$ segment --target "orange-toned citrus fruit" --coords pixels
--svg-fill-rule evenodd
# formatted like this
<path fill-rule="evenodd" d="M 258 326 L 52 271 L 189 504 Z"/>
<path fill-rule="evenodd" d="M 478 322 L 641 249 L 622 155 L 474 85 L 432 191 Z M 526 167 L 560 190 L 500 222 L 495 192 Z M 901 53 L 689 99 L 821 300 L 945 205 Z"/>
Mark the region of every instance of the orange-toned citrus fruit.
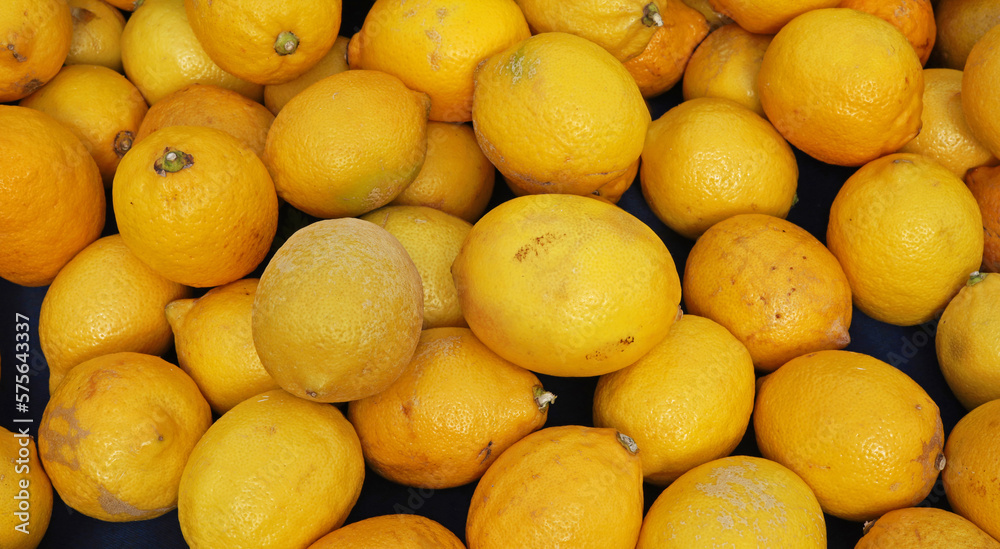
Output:
<path fill-rule="evenodd" d="M 753 422 L 758 446 L 763 455 L 793 470 L 812 488 L 825 512 L 843 519 L 858 521 L 874 519 L 891 510 L 916 505 L 928 495 L 945 462 L 943 453 L 944 434 L 939 408 L 921 387 L 903 372 L 871 356 L 853 352 L 832 350 L 816 352 L 793 359 L 759 382 Z"/>
<path fill-rule="evenodd" d="M 988 401 L 1000 398 L 1000 311 L 995 306 L 1000 296 L 1000 274 L 975 272 L 967 283 L 948 304 L 941 316 L 935 334 L 935 343 L 940 369 L 953 393 L 967 410 L 971 410 Z"/>
<path fill-rule="evenodd" d="M 657 549 L 703 547 L 788 547 L 821 549 L 827 547 L 826 526 L 820 505 L 809 486 L 791 470 L 773 461 L 752 456 L 731 456 L 712 461 L 691 469 L 660 493 L 644 519 L 637 549 Z"/>
<path fill-rule="evenodd" d="M 318 540 L 307 549 L 465 549 L 465 546 L 457 536 L 439 523 L 419 515 L 405 513 L 372 517 L 341 527 Z"/>
<path fill-rule="evenodd" d="M 850 282 L 855 305 L 867 315 L 884 322 L 904 326 L 924 323 L 939 313 L 964 284 L 969 274 L 979 268 L 983 252 L 982 217 L 974 197 L 960 179 L 943 166 L 928 158 L 913 154 L 893 154 L 870 162 L 857 171 L 844 183 L 832 204 L 826 237 L 829 248 L 840 262 Z"/>
<path fill-rule="evenodd" d="M 760 66 L 757 85 L 762 106 L 769 120 L 790 143 L 818 160 L 832 164 L 856 166 L 896 150 L 917 135 L 920 125 L 923 85 L 922 67 L 915 51 L 902 33 L 891 24 L 873 15 L 846 8 L 811 10 L 797 17 L 779 31 L 768 47 Z M 871 55 L 875 50 L 886 55 Z"/>
<path fill-rule="evenodd" d="M 299 76 L 318 62 L 332 48 L 341 24 L 341 0 L 287 2 L 282 0 L 184 0 L 184 7 L 195 35 L 210 58 L 224 70 L 248 81 L 260 84 L 270 84 L 286 82 Z"/>
<path fill-rule="evenodd" d="M 807 12 L 823 8 L 831 8 L 837 6 L 840 0 L 708 0 L 711 7 L 721 14 L 730 18 L 749 32 L 761 34 L 774 34 L 795 17 Z"/>
<path fill-rule="evenodd" d="M 643 151 L 640 172 L 643 196 L 657 217 L 673 230 L 690 239 L 695 239 L 716 223 L 737 214 L 758 213 L 784 218 L 795 200 L 798 177 L 798 167 L 792 149 L 771 124 L 750 110 L 728 99 L 713 97 L 690 99 L 672 108 L 650 124 Z"/>
<path fill-rule="evenodd" d="M 159 356 L 168 351 L 173 340 L 163 310 L 170 301 L 187 297 L 191 289 L 166 279 L 141 262 L 127 247 L 119 234 L 99 239 L 78 253 L 57 275 L 44 296 L 38 320 L 39 343 L 48 364 L 50 393 L 54 393 L 67 373 L 75 366 L 89 359 L 116 352 L 130 351 Z"/>
<path fill-rule="evenodd" d="M 427 93 L 431 100 L 429 116 L 431 120 L 449 122 L 465 122 L 471 120 L 474 70 L 482 60 L 529 37 L 530 31 L 522 11 L 514 0 L 424 0 L 414 3 L 402 3 L 389 0 L 376 0 L 368 12 L 361 30 L 351 38 L 347 59 L 352 68 L 384 71 L 400 78 L 409 88 Z"/>
<path fill-rule="evenodd" d="M 941 66 L 958 70 L 963 70 L 970 52 L 977 41 L 989 30 L 1000 23 L 1000 5 L 993 0 L 936 0 L 934 10 L 937 29 L 936 46 L 933 53 L 934 58 Z"/>
<path fill-rule="evenodd" d="M 263 158 L 272 176 L 279 196 L 298 209 L 316 217 L 327 218 L 357 216 L 387 204 L 415 179 L 422 166 L 426 151 L 426 129 L 429 100 L 426 94 L 410 90 L 397 78 L 384 72 L 369 70 L 349 70 L 328 77 L 308 87 L 288 102 L 275 119 L 268 133 Z"/>
<path fill-rule="evenodd" d="M 378 394 L 351 402 L 348 409 L 348 417 L 357 430 L 367 463 L 383 477 L 405 485 L 434 489 L 459 486 L 477 480 L 507 448 L 545 423 L 549 403 L 556 398 L 543 390 L 540 382 L 534 374 L 505 360 L 491 351 L 467 328 L 438 328 L 423 331 L 412 360 L 397 381 Z"/>
<path fill-rule="evenodd" d="M 933 68 L 924 70 L 924 89 L 921 131 L 915 138 L 900 148 L 898 152 L 920 154 L 934 159 L 949 169 L 959 177 L 964 178 L 969 169 L 986 165 L 996 165 L 998 161 L 989 150 L 974 137 L 967 123 L 962 106 L 962 72 L 954 69 Z"/>
<path fill-rule="evenodd" d="M 385 229 L 400 241 L 420 273 L 423 290 L 423 329 L 449 326 L 454 327 L 465 327 L 466 323 L 463 317 L 451 271 L 451 267 L 472 225 L 466 221 L 441 211 L 425 206 L 386 206 L 360 217 Z"/>
<path fill-rule="evenodd" d="M 15 101 L 32 93 L 51 79 L 61 68 L 68 54 L 73 34 L 73 24 L 69 6 L 65 0 L 8 0 L 0 14 L 0 38 L 4 43 L 5 54 L 0 57 L 0 102 Z"/>
<path fill-rule="evenodd" d="M 90 64 L 104 66 L 120 73 L 124 70 L 122 65 L 120 40 L 126 21 L 121 11 L 103 0 L 66 0 L 71 8 L 73 24 L 73 34 L 69 51 L 65 61 L 66 65 L 81 64 Z"/>
<path fill-rule="evenodd" d="M 972 193 L 979 205 L 982 216 L 984 235 L 984 245 L 982 269 L 991 272 L 1000 272 L 1000 167 L 980 167 L 969 171 L 965 179 L 967 186 Z"/>
<path fill-rule="evenodd" d="M 204 126 L 219 129 L 236 138 L 255 152 L 258 156 L 262 156 L 269 127 L 274 119 L 274 115 L 259 103 L 251 100 L 240 94 L 228 89 L 209 84 L 192 84 L 168 95 L 152 106 L 142 120 L 135 137 L 135 143 L 161 128 L 172 126 Z"/>
<path fill-rule="evenodd" d="M 853 9 L 874 15 L 892 24 L 904 34 L 915 50 L 922 65 L 926 63 L 934 46 L 937 30 L 931 0 L 842 0 L 837 7 Z"/>
<path fill-rule="evenodd" d="M 866 525 L 864 534 L 854 549 L 950 549 L 954 547 L 985 549 L 1000 549 L 1000 543 L 973 523 L 957 514 L 933 507 L 909 507 L 888 512 L 874 522 Z"/>
<path fill-rule="evenodd" d="M 667 484 L 695 466 L 728 455 L 734 450 L 746 431 L 753 407 L 754 393 L 754 369 L 752 360 L 744 345 L 722 326 L 708 319 L 691 315 L 685 315 L 673 325 L 665 338 L 635 363 L 620 370 L 601 376 L 595 392 L 593 409 L 594 423 L 596 427 L 611 427 L 632 437 L 641 450 L 644 480 L 656 484 Z"/>
<path fill-rule="evenodd" d="M 556 0 L 517 0 L 533 33 L 561 32 L 574 34 L 587 39 L 599 45 L 623 62 L 640 54 L 647 46 L 655 33 L 669 16 L 660 12 L 660 6 L 652 0 L 627 0 L 619 2 L 606 2 L 599 0 L 589 0 L 578 2 L 560 2 Z"/>
<path fill-rule="evenodd" d="M 127 12 L 133 11 L 146 2 L 143 0 L 106 0 L 109 4 Z"/>
<path fill-rule="evenodd" d="M 710 25 L 703 15 L 680 0 L 661 0 L 655 3 L 661 6 L 662 25 L 657 28 L 645 49 L 637 55 L 625 61 L 624 66 L 635 80 L 644 98 L 650 98 L 660 95 L 674 86 L 683 77 L 686 64 L 698 45 L 710 31 Z"/>
<path fill-rule="evenodd" d="M 263 272 L 253 305 L 252 333 L 256 349 L 265 368 L 285 390 L 304 398 L 328 402 L 346 402 L 375 394 L 385 389 L 399 377 L 411 359 L 419 339 L 423 316 L 421 277 L 405 249 L 389 232 L 373 223 L 352 218 L 316 222 L 294 233 L 276 252 Z"/>
<path fill-rule="evenodd" d="M 757 368 L 768 371 L 775 370 L 791 359 L 812 351 L 844 348 L 850 341 L 848 330 L 852 319 L 851 292 L 848 280 L 834 255 L 807 231 L 786 220 L 762 214 L 742 214 L 726 219 L 713 226 L 697 240 L 687 259 L 683 283 L 684 303 L 688 312 L 714 320 L 727 328 L 747 347 Z"/>
<path fill-rule="evenodd" d="M 197 384 L 214 411 L 221 415 L 242 401 L 262 392 L 278 388 L 277 384 L 264 368 L 258 356 L 252 339 L 251 324 L 252 305 L 259 281 L 255 279 L 242 279 L 213 289 L 196 299 L 180 299 L 169 302 L 163 310 L 174 335 L 178 364 Z"/>
<path fill-rule="evenodd" d="M 0 543 L 6 549 L 35 549 L 40 543 L 48 528 L 50 522 L 53 502 L 53 491 L 49 480 L 39 460 L 34 438 L 22 432 L 12 432 L 0 427 L 0 495 L 3 499 L 0 523 Z"/>
<path fill-rule="evenodd" d="M 389 205 L 426 206 L 435 208 L 473 223 L 485 212 L 494 188 L 496 169 L 480 149 L 471 125 L 439 122 L 432 122 L 427 124 L 427 150 L 424 163 L 416 177 Z"/>
<path fill-rule="evenodd" d="M 120 160 L 130 149 L 140 125 L 147 112 L 147 105 L 140 91 L 122 75 L 106 67 L 97 65 L 67 65 L 45 86 L 20 101 L 20 105 L 41 111 L 51 116 L 72 131 L 90 152 L 97 164 L 106 188 L 110 188 Z"/>
<path fill-rule="evenodd" d="M 279 84 L 264 85 L 264 104 L 275 116 L 286 103 L 301 91 L 310 85 L 326 77 L 349 69 L 347 61 L 347 50 L 349 39 L 343 36 L 338 36 L 329 51 L 314 65 L 305 72 L 293 79 Z"/>
<path fill-rule="evenodd" d="M 611 549 L 635 547 L 641 525 L 643 509 L 642 472 L 638 451 L 631 440 L 612 429 L 565 425 L 541 430 L 526 436 L 500 455 L 479 482 L 473 495 L 466 524 L 466 538 L 470 549 L 506 548 L 514 540 L 523 548 L 552 547 L 555 539 L 561 545 L 582 549 Z"/>
<path fill-rule="evenodd" d="M 536 35 L 490 57 L 477 68 L 473 107 L 473 122 L 479 144 L 486 155 L 505 177 L 526 192 L 588 194 L 632 170 L 640 154 L 650 115 L 634 79 L 612 55 L 592 42 L 572 34 L 551 32 Z"/>
<path fill-rule="evenodd" d="M 167 95 L 193 83 L 212 84 L 236 91 L 256 101 L 261 101 L 263 94 L 263 86 L 239 78 L 225 71 L 212 61 L 193 32 L 184 8 L 184 0 L 144 0 L 140 8 L 129 17 L 121 36 L 121 54 L 125 74 L 140 90 L 151 106 Z"/>
<path fill-rule="evenodd" d="M 472 331 L 494 352 L 522 367 L 545 374 L 567 376 L 594 376 L 617 370 L 631 364 L 662 340 L 677 316 L 680 297 L 679 277 L 669 251 L 653 230 L 624 210 L 600 201 L 574 195 L 550 194 L 516 197 L 492 209 L 473 226 L 452 268 L 463 313 Z"/>
<path fill-rule="evenodd" d="M 4 197 L 0 204 L 0 277 L 23 286 L 43 286 L 52 282 L 58 272 L 74 255 L 99 237 L 104 225 L 106 208 L 104 191 L 98 166 L 86 148 L 72 132 L 48 115 L 25 107 L 0 105 L 0 146 L 0 196 Z"/>
<path fill-rule="evenodd" d="M 365 473 L 361 447 L 354 429 L 337 408 L 331 405 L 307 401 L 277 389 L 247 399 L 230 410 L 211 426 L 192 451 L 180 481 L 178 508 L 178 517 L 183 538 L 191 548 L 276 549 L 290 547 L 306 547 L 344 522 L 358 499 Z"/>
<path fill-rule="evenodd" d="M 715 30 L 698 45 L 687 64 L 684 72 L 682 93 L 685 101 L 700 97 L 718 97 L 730 99 L 755 112 L 759 115 L 764 116 L 757 88 L 757 77 L 764 54 L 774 35 L 752 34 L 733 22 Z"/>
<path fill-rule="evenodd" d="M 105 355 L 89 360 L 72 369 L 47 403 L 38 432 L 41 461 L 62 501 L 78 512 L 104 521 L 121 522 L 151 519 L 176 508 L 181 475 L 192 449 L 211 424 L 211 410 L 194 383 L 182 370 L 158 357 L 137 353 L 123 352 Z"/>
<path fill-rule="evenodd" d="M 211 287 L 234 281 L 253 271 L 267 254 L 277 227 L 278 202 L 272 182 L 263 163 L 250 148 L 221 130 L 197 126 L 170 126 L 149 135 L 122 160 L 113 185 L 114 208 L 119 230 L 130 250 L 145 263 L 170 280 L 197 287 Z"/>
<path fill-rule="evenodd" d="M 966 120 L 974 136 L 996 157 L 1000 157 L 1000 108 L 995 100 L 996 85 L 1000 78 L 1000 24 L 986 33 L 972 48 L 964 68 L 961 87 L 961 101 Z"/>
<path fill-rule="evenodd" d="M 1000 463 L 996 458 L 1000 450 L 1000 442 L 995 435 L 1000 424 L 1000 398 L 983 404 L 966 414 L 951 431 L 944 452 L 948 462 L 941 476 L 948 501 L 955 512 L 970 520 L 995 539 L 1000 538 L 1000 489 L 995 480 L 1000 474 Z"/>

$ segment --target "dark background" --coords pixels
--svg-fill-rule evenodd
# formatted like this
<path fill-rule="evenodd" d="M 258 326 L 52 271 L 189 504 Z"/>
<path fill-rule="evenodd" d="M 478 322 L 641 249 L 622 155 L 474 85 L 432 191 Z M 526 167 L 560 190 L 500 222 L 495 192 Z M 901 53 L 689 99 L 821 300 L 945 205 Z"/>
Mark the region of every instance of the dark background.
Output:
<path fill-rule="evenodd" d="M 855 308 L 849 350 L 868 354 L 894 365 L 915 379 L 939 405 L 946 435 L 965 412 L 944 382 L 937 363 L 933 338 L 935 323 L 903 328 L 874 321 Z M 175 510 L 157 519 L 130 523 L 107 523 L 82 515 L 66 506 L 55 494 L 50 527 L 40 547 L 56 549 L 89 548 L 185 548 Z M 0 425 L 13 431 L 13 417 L 28 417 L 14 412 L 14 375 L 15 313 L 29 316 L 31 353 L 30 415 L 34 420 L 31 431 L 34 436 L 48 397 L 48 370 L 38 347 L 37 330 L 38 311 L 46 288 L 24 288 L 0 279 L 0 382 Z M 417 513 L 438 521 L 464 539 L 465 517 L 475 484 L 444 490 L 422 490 L 393 484 L 367 468 L 362 493 L 347 522 L 354 522 L 368 517 L 403 512 Z M 840 186 L 856 170 L 822 163 L 796 150 L 799 169 L 798 204 L 791 209 L 788 220 L 802 227 L 824 242 L 829 208 Z M 596 378 L 561 378 L 539 375 L 546 388 L 560 397 L 550 409 L 546 426 L 570 424 L 592 425 L 591 406 Z M 637 179 L 618 204 L 654 229 L 670 249 L 681 275 L 692 242 L 668 230 L 646 206 Z M 826 516 L 830 548 L 852 548 L 860 537 L 863 525 Z M 372 1 L 345 1 L 341 35 L 349 36 L 358 30 Z M 653 120 L 682 100 L 679 85 L 649 103 Z M 759 456 L 751 426 L 734 454 Z M 948 509 L 940 479 L 923 504 Z M 513 196 L 498 177 L 491 207 Z M 663 488 L 645 485 L 646 509 L 651 505 Z M 109 193 L 107 234 L 116 233 Z M 166 356 L 167 360 L 176 363 L 174 356 Z M 259 276 L 261 268 L 251 276 Z"/>

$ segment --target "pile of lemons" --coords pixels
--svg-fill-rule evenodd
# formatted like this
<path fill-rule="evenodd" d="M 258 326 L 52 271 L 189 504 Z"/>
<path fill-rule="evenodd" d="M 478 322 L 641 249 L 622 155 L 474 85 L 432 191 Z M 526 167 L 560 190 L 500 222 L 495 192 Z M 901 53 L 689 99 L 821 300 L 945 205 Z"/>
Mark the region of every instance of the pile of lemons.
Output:
<path fill-rule="evenodd" d="M 106 522 L 140 521 L 176 511 L 183 538 L 193 548 L 494 547 L 827 547 L 827 516 L 860 523 L 858 547 L 1000 547 L 1000 246 L 1000 6 L 988 0 L 443 0 L 373 1 L 357 29 L 342 28 L 341 0 L 4 0 L 0 22 L 0 277 L 17 286 L 46 288 L 38 317 L 25 324 L 38 335 L 5 360 L 3 378 L 21 384 L 28 349 L 45 354 L 50 397 L 31 438 L 0 432 L 0 547 L 33 548 L 43 541 L 55 493 L 70 509 Z M 851 351 L 852 318 L 859 313 L 888 326 L 932 325 L 940 373 L 968 413 L 951 427 L 925 388 L 884 358 Z M 474 485 L 463 532 L 417 514 L 385 515 L 345 524 L 364 489 L 366 471 L 422 491 Z M 797 157 L 848 169 L 819 236 L 787 220 L 803 181 Z M 543 383 L 558 378 L 593 378 L 593 395 L 554 395 Z M 550 410 L 577 403 L 591 422 L 545 426 Z M 655 216 L 657 230 L 617 204 L 637 180 L 631 195 Z M 952 511 L 920 506 L 940 480 Z M 684 99 L 662 114 L 650 106 L 669 89 Z M 661 237 L 668 234 L 689 244 L 680 265 Z M 760 455 L 733 455 L 748 435 Z"/>

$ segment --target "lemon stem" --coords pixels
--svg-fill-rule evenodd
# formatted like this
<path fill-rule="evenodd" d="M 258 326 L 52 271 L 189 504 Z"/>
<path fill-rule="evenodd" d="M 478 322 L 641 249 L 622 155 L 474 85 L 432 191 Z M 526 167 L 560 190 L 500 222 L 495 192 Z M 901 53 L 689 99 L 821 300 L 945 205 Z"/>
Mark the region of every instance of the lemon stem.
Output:
<path fill-rule="evenodd" d="M 980 271 L 976 271 L 971 273 L 969 278 L 966 284 L 968 286 L 972 286 L 982 281 L 986 278 L 986 274 L 980 272 Z"/>
<path fill-rule="evenodd" d="M 663 20 L 655 3 L 651 2 L 643 7 L 643 14 L 642 23 L 647 27 L 663 27 Z"/>
<path fill-rule="evenodd" d="M 274 47 L 277 54 L 282 56 L 291 54 L 295 52 L 299 43 L 299 41 L 296 35 L 289 31 L 283 31 L 278 36 L 275 42 Z"/>
<path fill-rule="evenodd" d="M 541 386 L 537 385 L 533 387 L 534 399 L 539 410 L 542 411 L 546 410 L 548 406 L 556 400 L 556 395 L 550 392 L 545 391 Z"/>
<path fill-rule="evenodd" d="M 630 454 L 635 455 L 639 450 L 637 445 L 633 439 L 627 435 L 620 432 L 616 432 L 616 435 L 619 442 Z"/>
<path fill-rule="evenodd" d="M 946 458 L 944 454 L 939 454 L 936 459 L 935 464 L 936 470 L 940 471 L 944 470 L 947 462 Z"/>
<path fill-rule="evenodd" d="M 116 154 L 119 158 L 123 157 L 133 145 L 134 137 L 133 132 L 126 130 L 119 132 L 115 135 L 113 147 Z"/>
<path fill-rule="evenodd" d="M 193 156 L 175 149 L 167 148 L 162 156 L 154 162 L 154 169 L 159 175 L 164 176 L 168 173 L 175 173 L 193 165 Z"/>

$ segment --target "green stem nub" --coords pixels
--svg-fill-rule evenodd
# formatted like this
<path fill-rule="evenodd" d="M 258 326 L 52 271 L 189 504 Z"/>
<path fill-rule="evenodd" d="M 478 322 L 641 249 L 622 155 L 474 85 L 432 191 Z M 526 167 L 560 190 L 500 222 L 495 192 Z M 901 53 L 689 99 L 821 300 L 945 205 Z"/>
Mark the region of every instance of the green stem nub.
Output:
<path fill-rule="evenodd" d="M 643 14 L 642 23 L 647 27 L 663 27 L 663 20 L 655 3 L 651 2 L 643 7 Z"/>
<path fill-rule="evenodd" d="M 986 273 L 981 273 L 980 271 L 976 271 L 971 273 L 969 278 L 966 284 L 968 286 L 972 286 L 984 280 L 986 276 Z"/>
<path fill-rule="evenodd" d="M 193 165 L 193 157 L 185 152 L 174 149 L 168 147 L 164 150 L 164 154 L 154 162 L 154 169 L 158 175 L 165 176 L 169 173 L 176 173 Z"/>
<path fill-rule="evenodd" d="M 537 385 L 533 387 L 534 400 L 540 411 L 545 411 L 550 404 L 554 402 L 557 398 L 555 394 L 544 390 L 543 386 Z"/>
<path fill-rule="evenodd" d="M 296 51 L 299 44 L 299 40 L 296 35 L 289 31 L 283 31 L 278 36 L 275 42 L 274 48 L 277 54 L 281 56 L 292 54 Z"/>

